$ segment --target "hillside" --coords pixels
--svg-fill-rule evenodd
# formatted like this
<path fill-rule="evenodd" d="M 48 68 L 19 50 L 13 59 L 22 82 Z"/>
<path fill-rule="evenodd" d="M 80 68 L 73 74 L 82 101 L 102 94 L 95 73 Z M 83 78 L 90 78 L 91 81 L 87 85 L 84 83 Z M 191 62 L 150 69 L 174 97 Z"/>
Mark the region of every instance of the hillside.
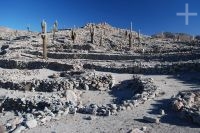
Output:
<path fill-rule="evenodd" d="M 200 81 L 200 44 L 198 40 L 186 34 L 166 32 L 162 34 L 156 34 L 150 37 L 137 32 L 113 27 L 107 23 L 93 24 L 90 23 L 80 28 L 64 29 L 56 28 L 46 33 L 45 28 L 43 28 L 43 33 L 27 31 L 14 30 L 0 26 L 0 119 L 0 133 L 1 129 L 7 132 L 17 133 L 24 132 L 30 133 L 37 132 L 75 133 L 76 132 L 103 132 L 114 133 L 118 132 L 122 133 L 126 132 L 135 133 L 173 133 L 177 132 L 186 133 L 190 132 L 194 133 L 199 131 L 200 117 L 199 109 L 200 101 L 200 93 L 199 89 Z"/>

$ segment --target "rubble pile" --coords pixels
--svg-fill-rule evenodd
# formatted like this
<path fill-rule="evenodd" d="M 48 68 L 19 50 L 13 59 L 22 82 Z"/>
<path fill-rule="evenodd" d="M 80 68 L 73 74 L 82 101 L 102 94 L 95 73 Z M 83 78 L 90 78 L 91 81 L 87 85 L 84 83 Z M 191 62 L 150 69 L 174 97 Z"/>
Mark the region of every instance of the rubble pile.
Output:
<path fill-rule="evenodd" d="M 173 98 L 172 102 L 172 106 L 173 110 L 178 111 L 180 114 L 181 118 L 183 118 L 189 121 L 196 123 L 200 125 L 200 91 L 198 90 L 196 91 L 185 91 L 181 92 L 174 98 Z"/>

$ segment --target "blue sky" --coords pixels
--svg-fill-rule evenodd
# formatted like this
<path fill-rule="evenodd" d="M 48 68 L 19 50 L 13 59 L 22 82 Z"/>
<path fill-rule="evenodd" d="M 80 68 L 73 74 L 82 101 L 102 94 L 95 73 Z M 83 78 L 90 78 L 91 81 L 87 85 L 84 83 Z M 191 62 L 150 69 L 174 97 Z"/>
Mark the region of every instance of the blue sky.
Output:
<path fill-rule="evenodd" d="M 184 32 L 196 35 L 196 34 L 200 34 L 200 0 L 2 0 L 0 6 L 0 26 L 4 26 L 9 27 L 16 29 L 26 29 L 27 26 L 30 25 L 30 29 L 34 31 L 40 31 L 40 22 L 44 19 L 47 21 L 49 29 L 52 26 L 55 20 L 58 20 L 59 27 L 64 27 L 69 28 L 75 26 L 82 26 L 88 22 L 107 22 L 112 25 L 116 27 L 125 28 L 129 28 L 131 20 L 133 23 L 133 29 L 136 30 L 141 29 L 141 32 L 149 35 L 163 31 L 180 32 Z M 185 12 L 185 3 L 189 3 L 189 11 L 198 13 L 198 17 L 189 17 L 189 24 L 187 27 L 185 24 L 185 18 L 176 16 L 177 12 Z"/>

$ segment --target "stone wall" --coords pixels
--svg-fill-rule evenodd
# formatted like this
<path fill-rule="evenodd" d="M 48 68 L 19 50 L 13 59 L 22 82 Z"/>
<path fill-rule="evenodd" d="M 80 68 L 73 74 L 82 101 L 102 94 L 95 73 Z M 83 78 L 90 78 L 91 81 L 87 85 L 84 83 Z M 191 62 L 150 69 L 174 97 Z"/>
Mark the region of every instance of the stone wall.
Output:
<path fill-rule="evenodd" d="M 162 54 L 158 54 L 150 55 L 152 54 L 136 55 L 118 54 L 97 53 L 63 53 L 49 52 L 48 55 L 49 58 L 58 59 L 83 59 L 100 60 L 133 60 L 137 59 L 150 60 L 170 61 L 183 61 L 199 59 L 200 57 L 200 53 L 196 52 L 188 52 L 178 53 Z M 38 55 L 42 55 L 42 53 L 37 51 L 26 51 L 27 54 Z"/>
<path fill-rule="evenodd" d="M 46 68 L 52 70 L 60 71 L 64 71 L 69 70 L 74 68 L 73 65 L 69 64 L 60 63 L 56 62 L 38 61 L 24 61 L 20 60 L 6 59 L 0 59 L 0 67 L 4 68 L 13 69 L 39 69 Z"/>

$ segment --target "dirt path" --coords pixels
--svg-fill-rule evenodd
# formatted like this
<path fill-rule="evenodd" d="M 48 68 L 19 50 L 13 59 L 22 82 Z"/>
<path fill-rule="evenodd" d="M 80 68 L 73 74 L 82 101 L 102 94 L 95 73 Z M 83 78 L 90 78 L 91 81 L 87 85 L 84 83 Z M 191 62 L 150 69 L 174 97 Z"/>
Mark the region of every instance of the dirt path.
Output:
<path fill-rule="evenodd" d="M 61 133 L 74 133 L 78 132 L 85 133 L 103 132 L 108 133 L 106 132 L 119 133 L 117 132 L 123 133 L 128 131 L 133 128 L 140 128 L 146 126 L 148 131 L 152 133 L 200 133 L 198 126 L 190 123 L 185 120 L 178 118 L 178 114 L 174 113 L 170 108 L 169 103 L 170 105 L 170 98 L 172 95 L 176 95 L 179 91 L 186 90 L 198 89 L 199 88 L 198 84 L 200 84 L 199 73 L 188 74 L 181 74 L 180 76 L 160 75 L 146 75 L 143 77 L 149 77 L 153 78 L 156 85 L 163 91 L 167 94 L 157 98 L 154 100 L 148 101 L 138 107 L 136 107 L 132 110 L 120 112 L 115 117 L 115 115 L 108 117 L 97 117 L 93 120 L 84 120 L 89 115 L 80 114 L 74 115 L 76 116 L 69 115 L 65 118 L 63 118 L 59 121 L 51 122 L 45 126 L 34 128 L 28 131 L 28 133 L 43 132 L 54 133 L 52 132 Z M 144 115 L 152 114 L 156 116 L 161 108 L 165 110 L 166 115 L 160 119 L 161 124 L 147 123 L 142 119 Z M 132 76 L 128 74 L 114 74 L 117 81 L 128 79 Z"/>

